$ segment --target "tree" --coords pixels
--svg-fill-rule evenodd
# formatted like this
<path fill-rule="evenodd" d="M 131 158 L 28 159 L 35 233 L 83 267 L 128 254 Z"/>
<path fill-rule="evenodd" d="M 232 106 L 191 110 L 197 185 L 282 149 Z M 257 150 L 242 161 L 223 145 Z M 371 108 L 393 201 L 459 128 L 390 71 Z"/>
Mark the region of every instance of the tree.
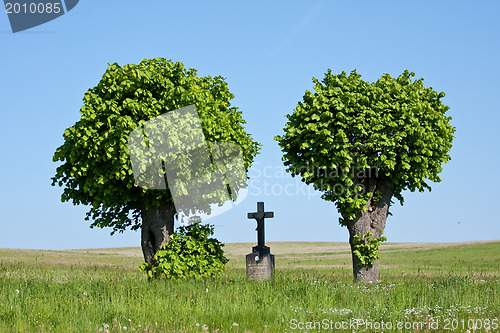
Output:
<path fill-rule="evenodd" d="M 283 160 L 292 176 L 300 176 L 305 183 L 322 192 L 322 199 L 334 202 L 341 216 L 339 223 L 349 229 L 354 278 L 359 281 L 378 281 L 378 244 L 386 239 L 383 235 L 393 195 L 403 204 L 403 190 L 432 190 L 427 181 L 440 182 L 439 174 L 442 170 L 442 164 L 450 160 L 449 154 L 455 129 L 450 124 L 451 117 L 444 115 L 449 108 L 441 100 L 445 94 L 423 86 L 423 79 L 411 81 L 415 74 L 406 71 L 396 79 L 386 74 L 371 84 L 362 80 L 360 75 L 354 71 L 348 76 L 343 72 L 336 76 L 329 69 L 321 82 L 313 77 L 315 93 L 307 91 L 291 115 L 287 115 L 288 120 L 283 135 L 275 137 L 284 153 Z"/>
<path fill-rule="evenodd" d="M 174 222 L 177 211 L 173 201 L 171 190 L 148 189 L 137 186 L 131 164 L 128 140 L 130 133 L 150 120 L 170 111 L 195 104 L 204 137 L 209 141 L 230 142 L 241 147 L 245 175 L 260 147 L 242 127 L 245 122 L 240 111 L 229 102 L 234 97 L 229 91 L 225 79 L 221 77 L 198 77 L 195 69 L 186 69 L 182 63 L 157 58 L 145 59 L 137 65 L 133 64 L 121 66 L 116 63 L 109 65 L 100 82 L 84 94 L 80 120 L 64 131 L 64 142 L 55 152 L 53 160 L 62 162 L 52 180 L 52 184 L 65 187 L 60 200 L 91 206 L 85 220 L 92 220 L 91 227 L 112 227 L 114 232 L 122 232 L 128 228 L 135 230 L 142 228 L 142 249 L 146 263 L 153 263 L 155 253 L 169 241 L 174 229 Z M 166 177 L 164 164 L 159 170 L 162 177 Z M 220 196 L 212 198 L 214 203 L 220 204 Z M 199 209 L 209 212 L 211 207 L 205 205 Z M 212 146 L 212 154 L 217 146 Z M 187 156 L 184 151 L 184 163 Z"/>

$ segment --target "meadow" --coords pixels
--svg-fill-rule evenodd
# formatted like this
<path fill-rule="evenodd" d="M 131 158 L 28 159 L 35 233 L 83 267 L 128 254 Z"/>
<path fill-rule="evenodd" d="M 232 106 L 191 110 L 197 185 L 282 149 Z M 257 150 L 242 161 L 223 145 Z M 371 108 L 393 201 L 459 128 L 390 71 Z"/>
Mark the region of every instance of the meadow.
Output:
<path fill-rule="evenodd" d="M 500 332 L 500 241 L 465 243 L 389 243 L 382 246 L 380 264 L 380 282 L 371 284 L 357 284 L 352 281 L 351 260 L 348 243 L 268 243 L 276 257 L 276 271 L 273 280 L 263 282 L 247 281 L 244 258 L 253 244 L 225 244 L 226 256 L 230 259 L 227 269 L 222 276 L 203 280 L 173 281 L 147 281 L 145 274 L 137 270 L 143 259 L 139 248 L 96 249 L 55 251 L 0 249 L 0 332 L 329 332 Z"/>

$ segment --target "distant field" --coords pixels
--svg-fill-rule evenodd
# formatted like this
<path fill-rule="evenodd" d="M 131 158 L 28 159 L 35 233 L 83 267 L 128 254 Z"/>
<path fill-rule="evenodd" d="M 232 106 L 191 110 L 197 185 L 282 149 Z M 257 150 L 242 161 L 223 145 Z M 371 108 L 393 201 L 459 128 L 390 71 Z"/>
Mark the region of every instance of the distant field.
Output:
<path fill-rule="evenodd" d="M 226 255 L 230 260 L 227 271 L 219 278 L 178 282 L 168 281 L 148 282 L 138 268 L 142 261 L 141 248 L 123 248 L 56 251 L 0 249 L 0 332 L 219 332 L 318 332 L 322 331 L 369 332 L 464 332 L 499 332 L 500 304 L 500 241 L 463 243 L 385 243 L 381 249 L 380 283 L 366 285 L 352 284 L 351 258 L 348 243 L 284 242 L 268 243 L 276 257 L 276 274 L 272 281 L 257 283 L 246 280 L 244 265 L 244 257 L 254 244 L 250 243 L 232 243 L 225 246 Z M 357 329 L 342 329 L 342 323 L 352 324 L 355 319 Z M 381 321 L 394 327 L 380 326 Z M 398 323 L 404 326 L 400 330 L 396 327 Z"/>
<path fill-rule="evenodd" d="M 430 274 L 447 271 L 460 272 L 483 275 L 498 274 L 500 267 L 500 241 L 482 241 L 480 242 L 445 243 L 388 243 L 381 246 L 381 258 L 380 262 L 382 276 L 386 273 L 392 274 L 403 272 L 407 274 L 418 272 Z M 102 266 L 117 266 L 135 270 L 143 261 L 141 247 L 128 248 L 65 250 L 56 251 L 46 250 L 25 250 L 0 248 L 0 260 L 7 262 L 17 262 L 43 264 L 81 265 Z M 310 269 L 331 271 L 337 269 L 350 271 L 352 267 L 350 248 L 348 243 L 315 242 L 272 242 L 268 244 L 276 258 L 276 269 Z M 245 268 L 245 255 L 249 253 L 254 243 L 227 243 L 224 248 L 226 256 L 230 259 L 228 268 Z"/>

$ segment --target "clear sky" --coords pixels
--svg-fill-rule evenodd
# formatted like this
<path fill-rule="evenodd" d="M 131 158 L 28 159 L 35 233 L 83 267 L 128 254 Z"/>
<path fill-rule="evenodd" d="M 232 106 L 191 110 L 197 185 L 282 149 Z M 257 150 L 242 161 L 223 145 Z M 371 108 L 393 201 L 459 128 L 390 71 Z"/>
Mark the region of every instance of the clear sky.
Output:
<path fill-rule="evenodd" d="M 233 209 L 210 220 L 216 227 L 216 237 L 225 242 L 256 241 L 255 221 L 247 219 L 246 214 L 256 210 L 256 201 L 264 201 L 266 210 L 274 211 L 276 217 L 265 224 L 267 241 L 348 241 L 348 231 L 338 225 L 338 214 L 333 204 L 322 200 L 319 194 L 283 172 L 280 150 L 273 137 L 282 133 L 286 120 L 307 89 L 313 89 L 312 77 L 321 78 L 329 67 L 336 73 L 355 70 L 370 83 L 385 73 L 397 76 L 407 69 L 424 78 L 424 84 L 447 94 L 443 101 L 451 107 L 449 113 L 457 130 L 450 162 L 444 166 L 441 183 L 433 185 L 433 192 L 405 193 L 405 205 L 394 204 L 385 234 L 391 242 L 446 242 L 500 239 L 500 216 L 497 211 L 500 183 L 499 175 L 500 69 L 500 3 L 496 1 L 224 1 L 110 1 L 82 0 L 73 10 L 54 20 L 29 30 L 12 34 L 4 9 L 0 14 L 0 145 L 2 154 L 0 168 L 0 247 L 50 249 L 133 246 L 140 246 L 140 233 L 131 231 L 110 237 L 109 230 L 90 229 L 85 219 L 86 207 L 60 202 L 61 189 L 50 185 L 57 165 L 51 161 L 55 149 L 63 143 L 62 133 L 79 119 L 83 93 L 98 83 L 109 63 L 138 63 L 144 58 L 165 57 L 197 69 L 199 75 L 224 76 L 235 98 L 232 103 L 243 111 L 247 130 L 263 146 L 250 173 L 250 189 L 247 198 Z"/>

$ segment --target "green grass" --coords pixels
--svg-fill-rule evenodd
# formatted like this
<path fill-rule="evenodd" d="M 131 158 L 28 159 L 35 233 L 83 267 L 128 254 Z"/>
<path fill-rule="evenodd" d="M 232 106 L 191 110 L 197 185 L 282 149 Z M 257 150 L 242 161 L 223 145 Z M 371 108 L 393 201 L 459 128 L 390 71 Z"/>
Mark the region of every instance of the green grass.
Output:
<path fill-rule="evenodd" d="M 500 241 L 464 244 L 385 244 L 381 250 L 381 282 L 365 285 L 352 283 L 349 248 L 345 243 L 269 243 L 276 258 L 277 269 L 273 280 L 265 282 L 248 281 L 244 270 L 244 255 L 251 249 L 251 244 L 226 244 L 227 256 L 231 259 L 226 272 L 220 278 L 185 281 L 150 281 L 137 269 L 142 261 L 140 248 L 57 251 L 45 251 L 0 249 L 0 332 L 234 332 L 318 332 L 322 331 L 369 332 L 426 332 L 418 324 L 432 321 L 435 329 L 427 330 L 433 332 L 461 332 L 460 328 L 500 320 Z M 351 324 L 353 319 L 364 319 L 366 324 L 346 330 L 335 329 L 335 324 Z M 330 325 L 331 330 L 298 328 L 300 321 L 306 325 Z M 392 330 L 375 328 L 382 322 L 394 325 Z M 415 326 L 407 329 L 395 329 L 398 323 Z M 488 332 L 483 328 L 472 332 Z"/>

